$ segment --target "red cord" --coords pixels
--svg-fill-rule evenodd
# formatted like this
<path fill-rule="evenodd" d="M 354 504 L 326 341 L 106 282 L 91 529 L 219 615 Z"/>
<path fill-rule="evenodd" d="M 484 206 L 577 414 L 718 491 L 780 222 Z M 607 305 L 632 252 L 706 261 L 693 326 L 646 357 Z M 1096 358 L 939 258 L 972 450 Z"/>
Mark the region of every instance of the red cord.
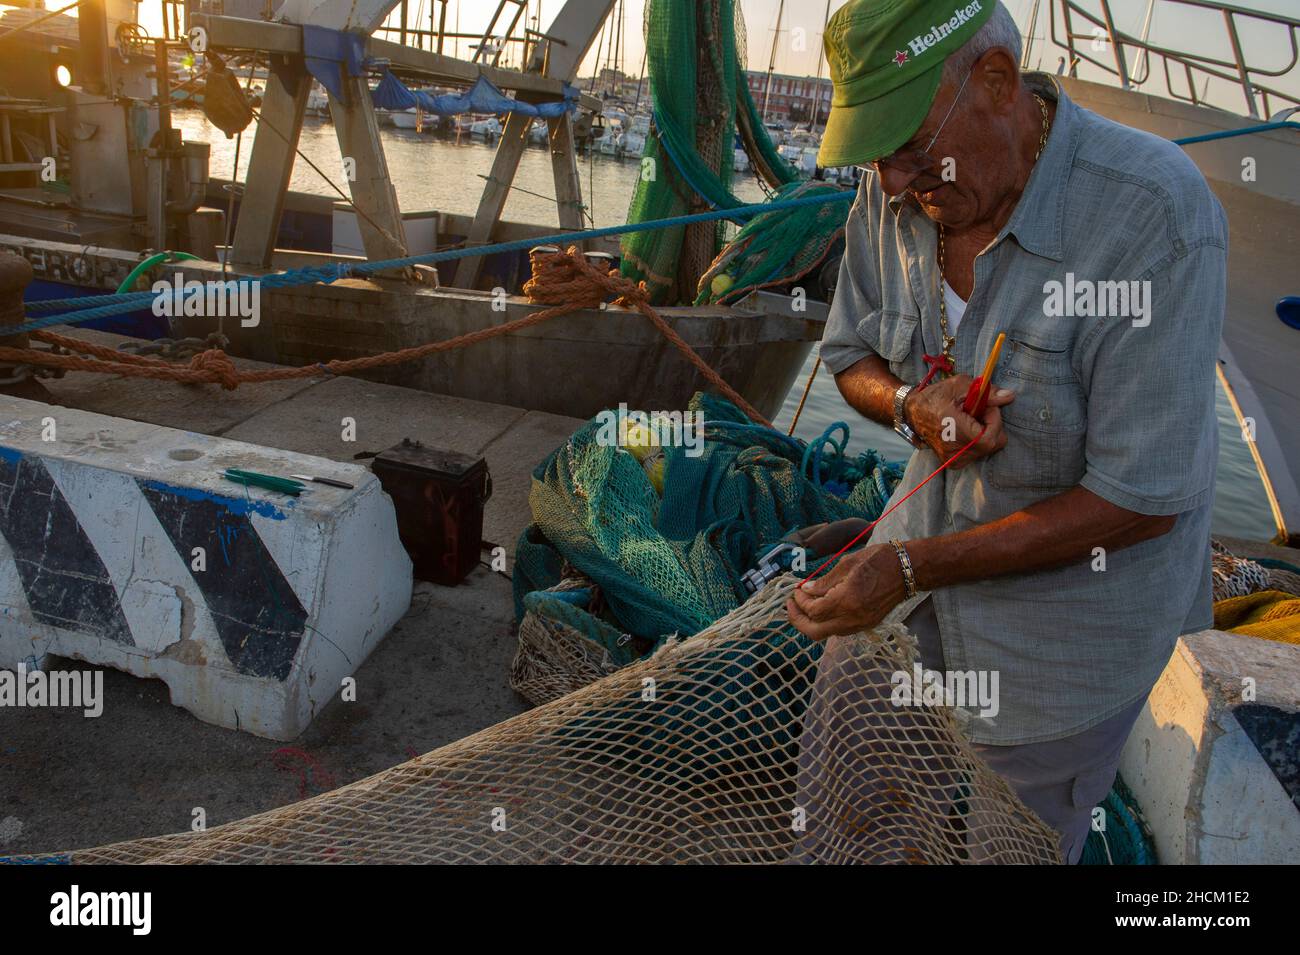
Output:
<path fill-rule="evenodd" d="M 901 499 L 887 509 L 833 556 L 828 559 L 798 585 L 797 589 L 801 589 L 808 582 L 814 579 L 828 566 L 865 536 L 882 520 L 905 502 L 931 480 L 950 466 L 954 461 L 968 450 L 981 439 L 987 429 L 986 424 L 970 442 L 954 454 Z"/>

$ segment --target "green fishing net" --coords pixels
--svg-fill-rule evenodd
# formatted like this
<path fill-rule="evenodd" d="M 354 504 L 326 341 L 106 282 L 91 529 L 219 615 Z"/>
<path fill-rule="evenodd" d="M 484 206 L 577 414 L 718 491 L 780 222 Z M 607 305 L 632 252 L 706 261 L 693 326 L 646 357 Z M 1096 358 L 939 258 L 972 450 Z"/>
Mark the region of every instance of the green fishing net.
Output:
<path fill-rule="evenodd" d="M 841 202 L 756 215 L 720 253 L 700 280 L 695 304 L 734 304 L 756 289 L 789 284 L 808 274 L 824 262 L 842 239 L 845 226 L 845 207 Z M 821 193 L 841 191 L 838 186 L 807 180 L 785 186 L 775 194 L 774 199 L 798 199 Z"/>
<path fill-rule="evenodd" d="M 791 530 L 852 517 L 873 519 L 879 515 L 902 474 L 902 462 L 889 463 L 873 450 L 852 457 L 844 453 L 847 435 L 810 444 L 748 421 L 741 411 L 715 395 L 695 395 L 689 410 L 703 414 L 705 437 L 700 454 L 685 446 L 665 447 L 662 495 L 639 460 L 628 450 L 599 441 L 600 419 L 593 419 L 535 469 L 530 497 L 533 520 L 517 546 L 514 579 L 516 612 L 555 613 L 564 623 L 603 645 L 622 660 L 629 647 L 650 650 L 671 635 L 693 635 L 742 603 L 748 596 L 741 577 Z M 573 572 L 594 583 L 601 596 L 599 607 L 573 605 L 574 595 L 543 594 Z"/>
<path fill-rule="evenodd" d="M 631 223 L 670 218 L 710 209 L 730 209 L 746 205 L 731 192 L 737 134 L 756 169 L 775 187 L 777 199 L 809 194 L 808 189 L 836 187 L 802 182 L 797 172 L 778 155 L 749 92 L 745 77 L 745 30 L 739 6 L 734 0 L 649 0 L 645 9 L 646 64 L 654 115 L 652 128 L 627 220 Z M 795 213 L 760 216 L 744 227 L 742 248 L 726 247 L 727 264 L 711 268 L 726 243 L 727 224 L 710 225 L 713 240 L 704 247 L 687 241 L 688 226 L 676 226 L 625 236 L 622 241 L 622 274 L 647 284 L 655 304 L 734 302 L 754 288 L 791 282 L 820 262 L 843 230 L 844 210 L 838 204 Z"/>

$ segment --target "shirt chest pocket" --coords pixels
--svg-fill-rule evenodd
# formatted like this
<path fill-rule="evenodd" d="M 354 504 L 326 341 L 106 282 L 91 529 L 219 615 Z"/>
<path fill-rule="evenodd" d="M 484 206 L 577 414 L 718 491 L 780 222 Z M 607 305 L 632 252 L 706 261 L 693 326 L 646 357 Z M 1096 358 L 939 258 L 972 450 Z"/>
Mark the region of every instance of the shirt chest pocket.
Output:
<path fill-rule="evenodd" d="M 1009 352 L 995 373 L 995 385 L 1011 389 L 1016 393 L 1015 401 L 1001 409 L 1008 445 L 988 459 L 984 477 L 995 487 L 1010 489 L 1064 490 L 1077 484 L 1084 474 L 1086 465 L 1087 400 L 1072 367 L 1068 352 L 1049 350 L 1015 339 L 1008 339 Z"/>

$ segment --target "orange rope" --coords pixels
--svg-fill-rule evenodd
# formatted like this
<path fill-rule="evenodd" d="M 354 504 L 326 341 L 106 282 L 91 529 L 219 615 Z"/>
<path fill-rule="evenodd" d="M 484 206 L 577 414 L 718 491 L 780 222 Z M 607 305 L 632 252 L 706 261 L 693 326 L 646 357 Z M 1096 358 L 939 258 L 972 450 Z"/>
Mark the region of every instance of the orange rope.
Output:
<path fill-rule="evenodd" d="M 807 380 L 806 385 L 795 413 L 788 432 L 788 436 L 793 436 L 811 390 L 811 388 L 820 367 L 820 355 L 818 355 L 813 368 Z"/>
<path fill-rule="evenodd" d="M 194 356 L 187 365 L 171 363 L 157 358 L 131 354 L 50 332 L 34 332 L 31 337 L 78 354 L 54 354 L 25 348 L 0 347 L 0 362 L 21 363 L 72 370 L 189 383 L 215 383 L 230 391 L 242 384 L 309 378 L 324 372 L 341 375 L 408 362 L 516 332 L 566 314 L 598 307 L 612 295 L 617 304 L 639 311 L 715 387 L 754 421 L 770 427 L 770 422 L 713 370 L 650 305 L 646 287 L 592 265 L 575 245 L 566 253 L 533 255 L 533 276 L 523 288 L 530 303 L 550 306 L 523 318 L 441 341 L 365 357 L 297 367 L 241 371 L 222 349 L 209 349 Z"/>

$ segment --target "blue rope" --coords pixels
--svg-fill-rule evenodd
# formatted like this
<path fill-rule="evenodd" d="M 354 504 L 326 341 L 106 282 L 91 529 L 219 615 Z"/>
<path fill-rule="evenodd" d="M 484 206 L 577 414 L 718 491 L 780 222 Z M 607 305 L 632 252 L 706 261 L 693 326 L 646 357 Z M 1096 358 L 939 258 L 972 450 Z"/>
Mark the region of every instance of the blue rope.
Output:
<path fill-rule="evenodd" d="M 258 281 L 263 288 L 274 289 L 329 282 L 351 275 L 362 275 L 420 264 L 429 264 L 530 249 L 538 245 L 566 243 L 682 225 L 852 200 L 856 193 L 848 190 L 723 210 L 717 210 L 631 224 L 556 234 L 477 247 L 453 249 L 402 258 L 372 262 L 332 264 L 297 269 L 253 279 L 245 278 L 231 280 L 243 285 Z M 6 329 L 6 335 L 18 335 L 58 325 L 78 324 L 134 311 L 150 305 L 156 296 L 151 292 L 104 295 L 28 303 L 28 313 L 67 307 L 68 312 L 29 321 L 22 325 Z"/>
<path fill-rule="evenodd" d="M 767 213 L 853 200 L 856 193 L 845 191 L 709 211 L 638 223 L 556 234 L 483 246 L 447 250 L 402 258 L 360 263 L 332 263 L 271 274 L 256 279 L 242 278 L 231 280 L 243 285 L 258 281 L 263 288 L 274 289 L 330 282 L 355 275 L 363 275 L 420 264 L 430 264 L 530 249 L 538 245 L 574 242 L 722 219 L 736 220 Z M 74 325 L 127 313 L 150 306 L 156 297 L 152 291 L 48 300 L 26 303 L 27 314 L 57 310 L 55 315 L 32 320 L 7 330 L 8 335 L 19 335 L 59 325 Z M 1300 123 L 1279 122 L 1173 140 L 1178 146 L 1283 128 L 1300 128 Z M 669 159 L 681 170 L 669 151 Z"/>
<path fill-rule="evenodd" d="M 849 438 L 849 425 L 841 421 L 832 424 L 826 428 L 820 437 L 808 444 L 804 451 L 801 463 L 801 472 L 819 486 L 823 486 L 822 471 L 822 459 L 828 444 L 836 454 L 836 462 L 839 466 L 835 468 L 834 474 L 828 474 L 827 481 L 838 478 L 843 469 L 844 452 Z M 838 432 L 842 432 L 843 438 L 837 441 L 834 436 Z M 812 468 L 810 473 L 810 463 Z"/>
<path fill-rule="evenodd" d="M 1228 130 L 1196 136 L 1182 138 L 1173 140 L 1175 144 L 1182 146 L 1195 143 L 1218 140 L 1283 128 L 1293 128 L 1300 129 L 1300 123 L 1285 121 L 1264 124 L 1232 130 Z"/>

